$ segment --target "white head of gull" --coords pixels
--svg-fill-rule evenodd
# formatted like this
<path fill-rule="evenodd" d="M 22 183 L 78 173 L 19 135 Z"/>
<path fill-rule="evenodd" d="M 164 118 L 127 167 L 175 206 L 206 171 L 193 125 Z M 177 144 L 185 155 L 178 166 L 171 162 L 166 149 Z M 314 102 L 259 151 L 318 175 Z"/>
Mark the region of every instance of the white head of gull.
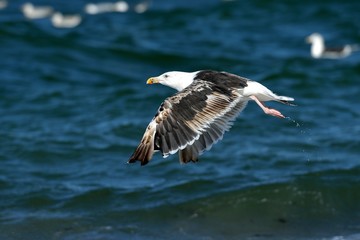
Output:
<path fill-rule="evenodd" d="M 188 86 L 193 82 L 195 77 L 198 72 L 189 72 L 171 71 L 162 74 L 156 77 L 149 78 L 146 83 L 149 84 L 159 83 L 177 90 L 177 91 L 181 91 L 182 90 Z"/>
<path fill-rule="evenodd" d="M 326 46 L 325 43 L 324 39 L 322 35 L 318 33 L 314 33 L 312 34 L 306 38 L 306 42 L 310 44 L 311 44 L 311 56 L 314 58 L 321 58 L 336 59 L 343 58 L 349 56 L 352 52 L 360 50 L 359 49 L 359 45 L 353 45 L 347 44 L 343 46 L 339 47 L 333 47 L 331 48 Z"/>
<path fill-rule="evenodd" d="M 250 100 L 255 101 L 266 114 L 280 118 L 285 118 L 279 111 L 265 106 L 263 102 L 268 101 L 275 101 L 286 104 L 291 105 L 289 102 L 294 100 L 293 98 L 284 96 L 277 95 L 261 84 L 231 73 L 208 70 L 203 70 L 194 72 L 185 72 L 175 71 L 167 72 L 156 77 L 152 77 L 147 80 L 147 84 L 161 84 L 176 89 L 178 92 L 172 96 L 165 99 L 147 128 L 140 143 L 130 158 L 128 162 L 133 163 L 139 160 L 143 166 L 150 161 L 154 152 L 158 151 L 162 152 L 164 158 L 179 151 L 179 159 L 181 163 L 196 162 L 198 158 L 205 150 L 209 150 L 215 143 L 222 139 L 224 133 L 230 129 L 235 119 L 246 106 Z"/>

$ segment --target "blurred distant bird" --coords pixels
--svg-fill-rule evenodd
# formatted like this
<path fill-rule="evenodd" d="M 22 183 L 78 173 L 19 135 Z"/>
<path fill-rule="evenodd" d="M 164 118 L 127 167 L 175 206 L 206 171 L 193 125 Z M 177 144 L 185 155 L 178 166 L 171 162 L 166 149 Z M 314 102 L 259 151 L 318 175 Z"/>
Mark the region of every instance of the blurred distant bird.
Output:
<path fill-rule="evenodd" d="M 86 4 L 84 9 L 87 14 L 91 14 L 93 15 L 107 12 L 111 12 L 113 8 L 114 4 L 109 2 L 102 2 L 104 3 L 100 3 L 94 4 L 96 3 L 90 3 Z"/>
<path fill-rule="evenodd" d="M 63 14 L 59 12 L 56 12 L 52 15 L 51 20 L 51 21 L 54 27 L 61 28 L 72 28 L 78 26 L 81 22 L 82 19 L 80 15 L 79 14 L 69 15 L 63 15 Z"/>
<path fill-rule="evenodd" d="M 119 1 L 114 3 L 110 2 L 90 3 L 86 4 L 84 9 L 87 14 L 91 14 L 92 15 L 104 13 L 113 12 L 124 12 L 128 11 L 129 7 L 127 3 L 124 1 Z"/>
<path fill-rule="evenodd" d="M 263 102 L 268 101 L 275 101 L 289 105 L 294 99 L 290 97 L 276 95 L 269 89 L 257 82 L 229 73 L 210 70 L 203 70 L 194 72 L 183 72 L 175 71 L 167 72 L 159 76 L 147 79 L 147 84 L 153 84 L 158 83 L 178 90 L 179 92 L 172 96 L 167 98 L 160 106 L 157 113 L 149 124 L 140 143 L 131 157 L 128 162 L 133 163 L 140 160 L 142 166 L 149 162 L 156 151 L 161 151 L 164 158 L 179 151 L 179 159 L 181 163 L 196 162 L 198 158 L 205 150 L 209 150 L 215 143 L 222 139 L 224 132 L 229 130 L 238 114 L 243 111 L 249 101 L 254 100 L 266 114 L 281 118 L 285 118 L 279 111 L 266 107 Z"/>
<path fill-rule="evenodd" d="M 35 6 L 31 3 L 26 3 L 22 5 L 21 9 L 26 18 L 31 19 L 36 19 L 48 17 L 53 13 L 53 8 L 49 6 Z"/>
<path fill-rule="evenodd" d="M 115 2 L 114 5 L 114 11 L 117 12 L 124 12 L 128 11 L 129 7 L 129 5 L 124 1 L 117 1 L 119 2 Z"/>
<path fill-rule="evenodd" d="M 322 35 L 318 33 L 314 33 L 312 34 L 306 38 L 306 42 L 311 44 L 311 56 L 314 58 L 323 58 L 336 59 L 343 58 L 349 56 L 352 52 L 357 51 L 359 51 L 360 49 L 359 45 L 355 45 L 355 44 L 352 45 L 348 44 L 340 47 L 330 48 L 326 47 L 324 41 L 324 39 Z"/>
<path fill-rule="evenodd" d="M 148 1 L 143 1 L 145 2 L 141 2 L 135 5 L 134 10 L 135 12 L 140 14 L 146 12 L 148 9 L 150 5 L 150 2 Z"/>
<path fill-rule="evenodd" d="M 6 8 L 8 3 L 7 2 L 6 0 L 0 0 L 0 9 L 2 9 Z"/>

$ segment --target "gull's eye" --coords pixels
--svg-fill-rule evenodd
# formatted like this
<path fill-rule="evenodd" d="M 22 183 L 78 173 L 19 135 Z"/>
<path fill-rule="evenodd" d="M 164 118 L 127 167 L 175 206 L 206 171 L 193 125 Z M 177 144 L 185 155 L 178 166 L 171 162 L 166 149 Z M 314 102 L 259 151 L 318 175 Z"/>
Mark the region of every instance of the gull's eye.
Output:
<path fill-rule="evenodd" d="M 164 78 L 168 78 L 168 74 L 166 74 L 165 73 Z"/>

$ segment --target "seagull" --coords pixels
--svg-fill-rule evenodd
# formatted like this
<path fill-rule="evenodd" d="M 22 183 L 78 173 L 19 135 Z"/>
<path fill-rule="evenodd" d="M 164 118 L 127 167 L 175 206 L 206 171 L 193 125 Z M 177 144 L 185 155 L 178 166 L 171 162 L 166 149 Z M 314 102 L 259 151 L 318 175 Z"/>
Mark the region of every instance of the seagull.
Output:
<path fill-rule="evenodd" d="M 141 2 L 135 5 L 134 10 L 137 13 L 141 14 L 147 11 L 150 5 L 150 2 L 148 1 L 145 1 Z"/>
<path fill-rule="evenodd" d="M 94 4 L 96 3 L 90 3 L 86 4 L 84 9 L 87 14 L 89 14 L 93 15 L 102 13 L 107 12 L 111 12 L 113 10 L 114 4 L 109 2 L 103 2 L 105 3 L 100 3 Z"/>
<path fill-rule="evenodd" d="M 147 80 L 147 84 L 161 84 L 173 88 L 179 92 L 167 98 L 166 98 L 149 124 L 138 146 L 127 163 L 133 163 L 140 160 L 141 165 L 145 165 L 149 162 L 156 151 L 160 151 L 164 158 L 172 154 L 179 152 L 179 159 L 180 163 L 196 162 L 199 156 L 206 150 L 210 150 L 213 144 L 222 139 L 224 132 L 229 130 L 238 114 L 243 111 L 249 101 L 255 101 L 265 114 L 280 118 L 286 118 L 283 114 L 277 110 L 265 106 L 264 101 L 276 101 L 285 104 L 292 105 L 293 98 L 284 96 L 277 95 L 263 85 L 259 83 L 237 75 L 226 72 L 222 72 L 211 70 L 202 70 L 194 72 L 189 72 L 173 71 L 164 73 L 156 77 L 152 77 Z"/>
<path fill-rule="evenodd" d="M 0 10 L 6 8 L 8 4 L 7 0 L 0 0 Z"/>
<path fill-rule="evenodd" d="M 51 21 L 54 27 L 61 28 L 72 28 L 78 26 L 81 22 L 82 19 L 80 15 L 79 14 L 69 15 L 63 15 L 63 14 L 59 12 L 56 12 L 52 15 L 51 20 Z"/>
<path fill-rule="evenodd" d="M 314 58 L 323 58 L 336 59 L 343 58 L 349 56 L 352 52 L 360 50 L 359 45 L 352 45 L 348 44 L 341 47 L 333 48 L 328 48 L 325 46 L 324 39 L 322 35 L 318 33 L 314 33 L 312 34 L 306 38 L 306 42 L 310 44 L 311 44 L 311 56 Z"/>
<path fill-rule="evenodd" d="M 93 3 L 89 3 L 85 5 L 85 12 L 92 15 L 104 13 L 117 12 L 124 12 L 128 11 L 129 7 L 128 3 L 124 1 L 118 1 L 114 3 L 112 2 L 107 2 Z"/>
<path fill-rule="evenodd" d="M 129 6 L 127 2 L 123 1 L 117 1 L 119 2 L 115 2 L 114 5 L 114 11 L 117 12 L 122 12 L 120 13 L 127 12 L 129 10 Z"/>
<path fill-rule="evenodd" d="M 53 8 L 49 6 L 35 6 L 31 3 L 26 3 L 22 5 L 21 9 L 26 18 L 31 19 L 36 19 L 49 17 L 53 12 Z"/>

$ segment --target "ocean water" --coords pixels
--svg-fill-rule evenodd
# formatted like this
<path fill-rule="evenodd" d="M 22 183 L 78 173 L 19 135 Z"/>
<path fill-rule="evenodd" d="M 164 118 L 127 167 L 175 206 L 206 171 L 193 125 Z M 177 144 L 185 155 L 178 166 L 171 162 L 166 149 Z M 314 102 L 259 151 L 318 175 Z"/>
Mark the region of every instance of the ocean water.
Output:
<path fill-rule="evenodd" d="M 360 238 L 360 52 L 339 60 L 312 59 L 304 38 L 313 32 L 321 32 L 329 44 L 360 43 L 360 1 L 294 1 L 261 0 L 249 1 L 172 1 L 158 0 L 148 1 L 146 12 L 138 13 L 133 9 L 139 2 L 130 2 L 129 12 L 86 15 L 83 10 L 86 1 L 35 1 L 35 5 L 50 5 L 61 12 L 82 14 L 83 20 L 79 27 L 68 29 L 54 28 L 48 19 L 27 20 L 19 9 L 25 1 L 10 1 L 0 13 L 0 239 L 140 239 L 235 239 L 354 240 Z M 162 101 L 175 91 L 164 86 L 145 85 L 146 78 L 171 70 L 194 71 L 201 69 L 213 69 L 231 72 L 260 82 L 279 94 L 294 97 L 296 106 L 268 103 L 289 118 L 278 119 L 265 115 L 255 103 L 250 103 L 223 140 L 201 156 L 197 164 L 180 165 L 176 155 L 163 159 L 158 152 L 147 166 L 126 163 L 139 142 L 146 127 Z"/>

